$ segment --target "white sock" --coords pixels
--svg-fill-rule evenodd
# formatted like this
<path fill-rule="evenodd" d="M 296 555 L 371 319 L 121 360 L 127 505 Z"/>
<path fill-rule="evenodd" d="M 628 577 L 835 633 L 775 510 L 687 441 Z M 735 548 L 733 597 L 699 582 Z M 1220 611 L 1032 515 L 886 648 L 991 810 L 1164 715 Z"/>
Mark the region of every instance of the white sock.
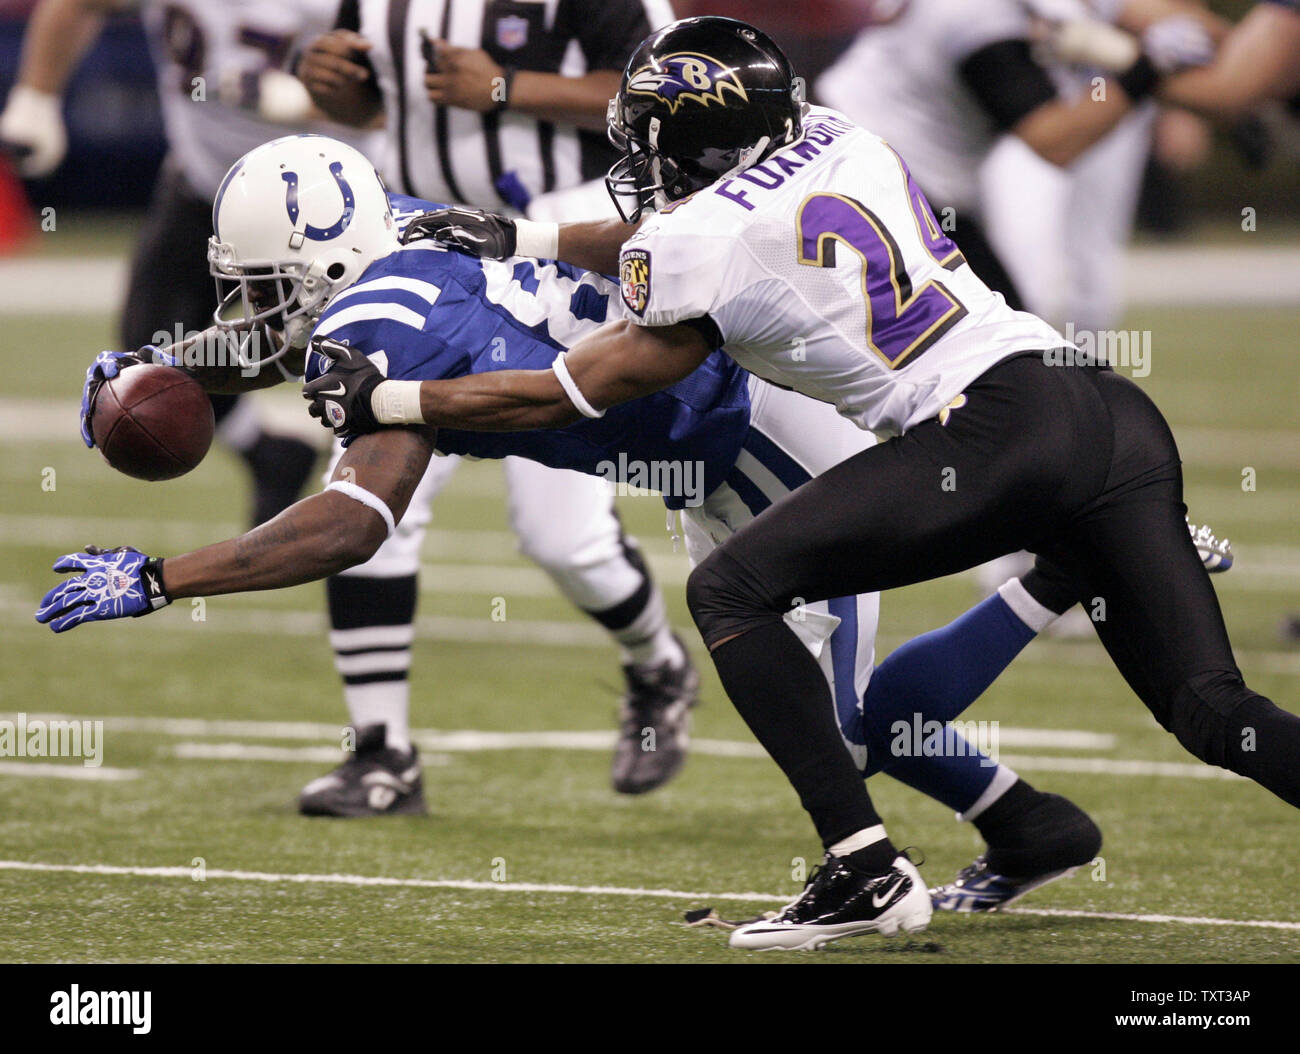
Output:
<path fill-rule="evenodd" d="M 965 811 L 957 814 L 957 821 L 972 821 L 982 814 L 1019 780 L 1018 773 L 1003 765 L 999 764 L 992 780 L 976 801 Z"/>
<path fill-rule="evenodd" d="M 997 592 L 1012 611 L 1025 625 L 1036 633 L 1040 633 L 1059 616 L 1055 613 L 1034 599 L 1018 578 L 1012 578 L 998 587 Z"/>
<path fill-rule="evenodd" d="M 369 725 L 382 724 L 386 726 L 386 744 L 389 748 L 404 751 L 410 748 L 409 717 L 409 680 L 403 679 L 344 686 L 344 694 L 353 727 L 358 729 Z"/>
<path fill-rule="evenodd" d="M 658 666 L 666 662 L 676 669 L 686 665 L 687 657 L 681 644 L 675 637 L 668 623 L 664 598 L 656 586 L 652 591 L 646 605 L 636 619 L 620 629 L 609 631 L 620 646 L 621 661 L 626 664 Z"/>
<path fill-rule="evenodd" d="M 860 830 L 853 834 L 828 847 L 827 852 L 831 855 L 837 857 L 843 857 L 875 843 L 886 839 L 887 835 L 882 823 Z"/>

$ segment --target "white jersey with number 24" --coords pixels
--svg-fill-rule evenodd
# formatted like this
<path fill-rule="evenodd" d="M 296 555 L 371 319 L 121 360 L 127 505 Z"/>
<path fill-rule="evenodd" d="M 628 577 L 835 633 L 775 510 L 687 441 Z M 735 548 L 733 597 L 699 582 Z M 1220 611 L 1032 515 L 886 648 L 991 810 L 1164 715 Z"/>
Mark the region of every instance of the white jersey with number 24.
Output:
<path fill-rule="evenodd" d="M 708 315 L 721 333 L 724 351 L 752 373 L 832 405 L 862 428 L 889 436 L 936 416 L 992 365 L 1015 353 L 1068 346 L 1061 334 L 1035 316 L 1013 310 L 977 277 L 938 222 L 901 158 L 883 141 L 833 111 L 814 107 L 806 118 L 803 137 L 765 161 L 654 214 L 623 247 L 620 262 L 621 290 L 634 319 L 644 325 L 665 326 Z"/>

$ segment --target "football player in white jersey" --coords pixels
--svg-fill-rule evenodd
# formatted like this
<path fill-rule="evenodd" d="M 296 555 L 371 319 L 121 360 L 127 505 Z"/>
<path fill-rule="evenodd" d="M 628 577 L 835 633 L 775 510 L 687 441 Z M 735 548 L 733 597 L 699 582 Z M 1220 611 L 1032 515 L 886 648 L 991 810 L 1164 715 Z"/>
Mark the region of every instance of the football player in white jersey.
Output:
<path fill-rule="evenodd" d="M 602 134 L 604 111 L 629 54 L 649 31 L 673 18 L 668 0 L 567 0 L 523 5 L 492 0 L 343 0 L 332 30 L 309 44 L 297 72 L 323 111 L 361 126 L 384 114 L 385 132 L 376 154 L 391 188 L 427 200 L 546 212 L 553 217 L 585 218 L 594 214 L 584 184 L 606 168 L 613 156 Z M 664 601 L 635 540 L 623 534 L 609 488 L 599 479 L 512 456 L 504 462 L 509 522 L 522 552 L 544 569 L 565 596 L 606 630 L 619 650 L 627 688 L 620 703 L 620 730 L 610 780 L 619 793 L 647 793 L 671 779 L 684 761 L 691 709 L 697 702 L 698 674 L 669 623 Z M 332 644 L 358 746 L 343 765 L 305 786 L 298 805 L 305 814 L 356 817 L 425 810 L 418 758 L 409 736 L 410 673 L 421 547 L 432 515 L 431 503 L 462 463 L 457 456 L 433 460 L 397 531 L 369 561 L 327 581 Z M 609 201 L 598 185 L 598 202 L 608 213 Z M 372 795 L 370 782 L 383 781 L 385 791 Z M 332 465 L 343 456 L 336 443 Z"/>
<path fill-rule="evenodd" d="M 57 169 L 67 149 L 61 98 L 70 75 L 112 12 L 140 10 L 157 68 L 157 81 L 169 150 L 135 248 L 120 326 L 123 347 L 174 341 L 177 326 L 182 332 L 206 329 L 216 303 L 212 281 L 202 264 L 202 249 L 210 229 L 210 202 L 224 173 L 239 156 L 260 143 L 284 133 L 284 128 L 262 115 L 277 109 L 305 128 L 310 105 L 303 92 L 295 110 L 291 78 L 281 72 L 296 47 L 332 25 L 339 0 L 296 0 L 275 4 L 249 0 L 168 0 L 41 0 L 28 27 L 19 79 L 0 118 L 0 139 L 24 153 L 19 165 L 24 176 L 37 177 Z M 212 397 L 221 437 L 248 464 L 254 483 L 253 522 L 268 520 L 293 501 L 307 480 L 316 461 L 316 449 L 300 438 L 263 431 L 253 404 L 221 395 Z M 279 102 L 258 111 L 257 103 L 269 104 L 272 82 L 279 91 Z M 245 100 L 223 93 L 223 86 L 242 89 Z M 264 99 L 256 89 L 264 85 L 269 89 Z"/>
<path fill-rule="evenodd" d="M 1089 24 L 1082 0 L 983 0 L 977 20 L 963 0 L 909 0 L 884 23 L 866 28 L 844 55 L 817 81 L 817 97 L 886 140 L 906 158 L 913 174 L 978 275 L 1017 308 L 1029 306 L 1040 312 L 1048 299 L 1041 290 L 1062 267 L 1013 266 L 999 250 L 983 207 L 980 171 L 1005 134 L 1029 148 L 1015 153 L 1017 163 L 1029 150 L 1053 166 L 1071 166 L 1095 152 L 1098 143 L 1139 134 L 1161 76 L 1213 58 L 1212 32 L 1223 27 L 1202 12 L 1172 0 L 1158 0 L 1166 17 L 1128 23 L 1143 30 L 1142 47 L 1104 22 L 1119 19 L 1124 0 L 1099 0 Z M 1118 50 L 1127 69 L 1116 73 L 1102 98 L 1076 90 L 1041 60 L 1032 23 L 1036 5 L 1049 5 L 1058 23 L 1072 10 L 1070 25 L 1085 37 L 1075 52 Z M 1025 200 L 1044 184 L 1019 180 L 998 190 L 1035 215 L 1034 202 Z M 1125 172 L 1109 158 L 1108 183 Z M 1033 293 L 1020 289 L 1017 278 L 1037 283 Z"/>
<path fill-rule="evenodd" d="M 892 588 L 957 572 L 1011 551 L 1027 548 L 1064 572 L 1077 598 L 1103 598 L 1107 617 L 1094 625 L 1113 661 L 1159 722 L 1198 758 L 1246 776 L 1300 807 L 1300 719 L 1247 688 L 1233 656 L 1215 594 L 1186 529 L 1179 456 L 1168 424 L 1136 384 L 1087 358 L 1036 317 L 1012 310 L 978 278 L 942 230 L 903 162 L 886 143 L 832 111 L 807 108 L 786 57 L 760 31 L 729 19 L 680 21 L 648 39 L 633 58 L 611 111 L 611 134 L 626 150 L 609 181 L 629 220 L 658 207 L 633 236 L 609 223 L 558 231 L 560 255 L 604 260 L 619 233 L 622 294 L 634 317 L 607 325 L 559 356 L 551 370 L 509 371 L 439 382 L 387 381 L 361 370 L 326 376 L 369 404 L 375 421 L 495 431 L 560 426 L 678 381 L 717 346 L 759 376 L 828 403 L 862 428 L 893 435 L 801 487 L 727 540 L 691 573 L 687 602 L 730 698 L 799 794 L 828 852 L 826 864 L 779 916 L 736 929 L 731 943 L 744 948 L 809 948 L 853 933 L 911 931 L 928 924 L 931 904 L 914 866 L 894 849 L 834 725 L 825 679 L 783 615 L 804 601 Z"/>

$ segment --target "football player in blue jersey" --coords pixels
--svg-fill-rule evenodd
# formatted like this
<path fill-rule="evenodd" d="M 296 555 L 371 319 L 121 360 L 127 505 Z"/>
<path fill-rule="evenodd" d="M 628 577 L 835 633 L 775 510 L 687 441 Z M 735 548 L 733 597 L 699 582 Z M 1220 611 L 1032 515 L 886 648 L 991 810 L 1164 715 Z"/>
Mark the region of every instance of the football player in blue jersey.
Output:
<path fill-rule="evenodd" d="M 505 369 L 550 368 L 571 344 L 625 313 L 618 282 L 564 265 L 537 260 L 483 261 L 448 250 L 412 226 L 403 245 L 405 221 L 429 204 L 387 194 L 371 164 L 344 144 L 316 136 L 293 136 L 259 147 L 233 167 L 216 198 L 210 260 L 215 275 L 234 286 L 223 300 L 240 315 L 206 334 L 206 347 L 174 347 L 153 356 L 186 369 L 210 390 L 247 390 L 305 372 L 320 412 L 341 433 L 370 426 L 349 418 L 366 401 L 330 399 L 338 377 L 376 365 L 388 378 L 425 380 Z M 55 570 L 78 572 L 48 593 L 36 617 L 59 632 L 94 621 L 146 614 L 182 597 L 283 587 L 323 577 L 368 559 L 399 521 L 430 458 L 440 453 L 496 458 L 514 455 L 662 491 L 669 508 L 683 510 L 688 548 L 696 561 L 782 496 L 875 440 L 833 410 L 751 376 L 717 352 L 687 378 L 655 394 L 554 431 L 481 433 L 413 426 L 377 430 L 351 441 L 327 488 L 246 535 L 163 561 L 126 547 L 63 556 Z M 844 744 L 864 774 L 885 771 L 947 804 L 979 828 L 990 848 L 958 899 L 944 905 L 971 911 L 997 907 L 1093 858 L 1101 835 L 1086 814 L 1062 797 L 1038 791 L 942 726 L 972 702 L 1042 627 L 1075 602 L 1072 594 L 1038 572 L 1029 572 L 950 625 L 907 644 L 874 670 L 875 594 L 795 607 L 788 620 L 826 675 Z M 151 357 L 103 352 L 88 371 L 82 413 L 89 415 L 102 380 Z M 918 719 L 928 739 L 900 747 L 897 727 L 916 728 Z M 398 401 L 385 414 L 391 421 L 411 412 Z M 256 345 L 274 339 L 276 351 L 265 356 Z"/>

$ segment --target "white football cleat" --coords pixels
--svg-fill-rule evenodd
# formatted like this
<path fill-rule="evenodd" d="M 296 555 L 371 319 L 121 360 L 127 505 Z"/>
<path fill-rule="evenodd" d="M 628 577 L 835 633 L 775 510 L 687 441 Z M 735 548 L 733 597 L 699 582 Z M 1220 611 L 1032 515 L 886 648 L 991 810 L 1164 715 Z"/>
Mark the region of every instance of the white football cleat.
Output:
<path fill-rule="evenodd" d="M 816 950 L 833 940 L 873 932 L 887 936 L 924 931 L 932 916 L 931 898 L 919 871 L 906 856 L 899 854 L 884 874 L 870 874 L 860 871 L 844 858 L 830 856 L 814 871 L 801 895 L 773 918 L 748 923 L 732 931 L 730 947 L 747 950 Z"/>

